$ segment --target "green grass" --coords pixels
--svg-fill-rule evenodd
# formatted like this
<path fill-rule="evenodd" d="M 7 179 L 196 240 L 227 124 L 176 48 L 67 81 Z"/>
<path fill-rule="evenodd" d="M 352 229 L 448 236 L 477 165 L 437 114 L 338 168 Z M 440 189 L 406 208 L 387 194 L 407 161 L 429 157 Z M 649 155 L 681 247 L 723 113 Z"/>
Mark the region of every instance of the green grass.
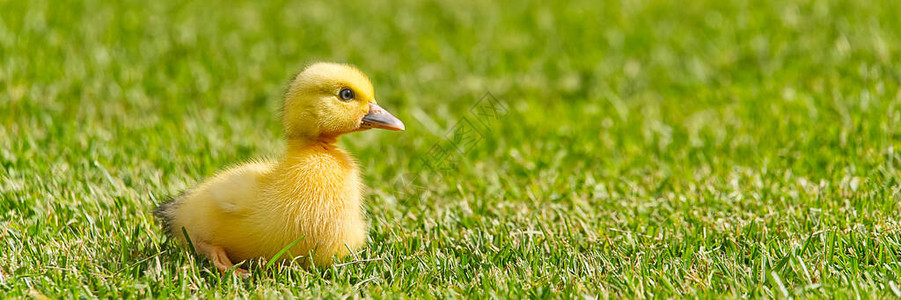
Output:
<path fill-rule="evenodd" d="M 98 297 L 320 297 L 628 297 L 730 296 L 901 297 L 901 21 L 901 1 L 575 1 L 553 5 L 533 0 L 506 4 L 479 1 L 431 2 L 224 3 L 219 1 L 0 1 L 0 248 L 0 296 Z M 354 63 L 372 77 L 380 103 L 407 123 L 405 133 L 367 131 L 345 136 L 340 143 L 359 159 L 370 192 L 365 201 L 371 227 L 368 244 L 357 257 L 331 268 L 306 271 L 292 266 L 257 272 L 247 281 L 218 275 L 207 261 L 168 241 L 151 214 L 155 204 L 228 166 L 259 157 L 276 157 L 283 149 L 277 112 L 286 81 L 307 63 L 319 60 Z M 444 156 L 435 146 L 459 145 L 448 132 L 461 119 L 488 124 L 463 150 Z M 497 119 L 480 119 L 470 108 L 489 92 L 507 107 Z M 429 168 L 423 161 L 452 168 Z"/>

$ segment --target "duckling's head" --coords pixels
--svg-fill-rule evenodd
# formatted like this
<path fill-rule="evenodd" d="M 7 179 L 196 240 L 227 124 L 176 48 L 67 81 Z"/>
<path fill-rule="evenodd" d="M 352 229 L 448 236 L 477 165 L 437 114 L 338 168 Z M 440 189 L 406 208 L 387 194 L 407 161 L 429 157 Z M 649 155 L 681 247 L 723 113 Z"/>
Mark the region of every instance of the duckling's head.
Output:
<path fill-rule="evenodd" d="M 400 131 L 405 128 L 402 122 L 376 104 L 373 87 L 367 76 L 352 66 L 333 63 L 316 63 L 309 66 L 294 78 L 285 96 L 283 120 L 286 138 L 293 140 L 314 140 L 333 141 L 342 134 L 373 128 L 377 128 Z"/>

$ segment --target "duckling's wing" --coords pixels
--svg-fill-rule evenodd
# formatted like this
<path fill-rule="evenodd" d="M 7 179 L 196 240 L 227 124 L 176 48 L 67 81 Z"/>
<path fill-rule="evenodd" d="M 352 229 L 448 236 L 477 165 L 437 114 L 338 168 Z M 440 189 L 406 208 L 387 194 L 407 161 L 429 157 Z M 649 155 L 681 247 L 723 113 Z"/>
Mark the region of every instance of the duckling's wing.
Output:
<path fill-rule="evenodd" d="M 220 175 L 216 183 L 209 190 L 210 196 L 216 206 L 221 212 L 228 213 L 239 213 L 249 208 L 258 196 L 258 186 L 259 178 L 270 170 L 272 164 L 257 162 L 253 162 L 237 167 L 228 170 Z"/>

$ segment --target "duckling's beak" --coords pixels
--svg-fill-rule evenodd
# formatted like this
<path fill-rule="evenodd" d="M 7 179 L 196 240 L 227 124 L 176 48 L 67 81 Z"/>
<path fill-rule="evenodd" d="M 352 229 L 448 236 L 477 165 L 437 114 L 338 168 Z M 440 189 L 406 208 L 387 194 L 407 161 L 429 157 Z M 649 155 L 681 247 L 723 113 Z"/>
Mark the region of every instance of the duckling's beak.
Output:
<path fill-rule="evenodd" d="M 397 118 L 376 104 L 374 103 L 370 103 L 369 113 L 362 118 L 361 128 L 365 129 L 374 128 L 378 128 L 399 131 L 403 131 L 405 128 L 404 124 Z"/>

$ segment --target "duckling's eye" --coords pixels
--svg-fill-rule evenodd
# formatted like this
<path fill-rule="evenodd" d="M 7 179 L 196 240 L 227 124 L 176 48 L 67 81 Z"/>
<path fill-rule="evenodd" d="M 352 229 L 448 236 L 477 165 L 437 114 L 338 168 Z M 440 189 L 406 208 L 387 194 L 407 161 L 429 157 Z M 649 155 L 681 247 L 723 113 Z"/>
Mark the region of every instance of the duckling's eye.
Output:
<path fill-rule="evenodd" d="M 339 95 L 340 99 L 347 101 L 353 100 L 355 97 L 354 91 L 348 88 L 343 88 L 345 89 L 340 90 Z"/>

